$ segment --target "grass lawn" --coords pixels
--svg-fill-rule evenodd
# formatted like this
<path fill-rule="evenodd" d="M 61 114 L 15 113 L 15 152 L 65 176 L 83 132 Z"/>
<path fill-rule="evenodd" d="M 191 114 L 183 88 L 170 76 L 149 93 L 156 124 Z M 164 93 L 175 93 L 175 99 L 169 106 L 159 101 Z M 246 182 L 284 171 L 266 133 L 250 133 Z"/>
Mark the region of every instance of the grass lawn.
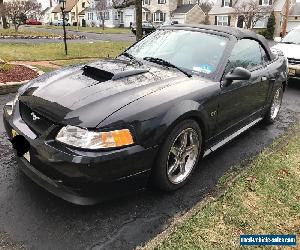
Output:
<path fill-rule="evenodd" d="M 67 26 L 66 28 L 67 30 L 76 31 L 78 30 L 83 32 L 87 32 L 107 34 L 120 34 L 129 33 L 131 32 L 129 28 L 105 28 L 104 30 L 100 27 L 78 27 L 78 28 L 75 26 Z M 44 25 L 40 26 L 33 26 L 36 28 L 43 28 L 54 29 L 58 29 L 62 30 L 62 27 L 60 26 L 48 25 Z"/>
<path fill-rule="evenodd" d="M 72 59 L 68 60 L 64 60 L 50 61 L 56 65 L 62 66 L 63 68 L 63 66 L 76 65 L 86 63 L 92 62 L 98 59 Z"/>
<path fill-rule="evenodd" d="M 23 44 L 19 43 L 13 44 L 1 44 L 0 49 L 0 58 L 7 61 L 15 61 L 26 60 L 30 61 L 53 60 L 65 60 L 77 58 L 77 59 L 84 58 L 115 57 L 127 47 L 130 45 L 130 42 L 108 42 L 86 43 L 68 43 L 68 49 L 69 53 L 66 57 L 64 54 L 64 47 L 63 43 L 56 43 L 34 44 Z"/>
<path fill-rule="evenodd" d="M 285 135 L 275 141 L 272 146 L 266 149 L 256 158 L 252 162 L 249 167 L 242 173 L 240 178 L 231 185 L 220 198 L 210 203 L 200 210 L 195 213 L 191 218 L 175 227 L 175 229 L 164 241 L 153 248 L 158 249 L 239 249 L 239 238 L 240 234 L 297 234 L 298 249 L 299 249 L 300 227 L 300 134 L 300 124 L 299 124 Z M 221 183 L 227 182 L 225 177 Z M 270 249 L 269 246 L 264 249 Z"/>

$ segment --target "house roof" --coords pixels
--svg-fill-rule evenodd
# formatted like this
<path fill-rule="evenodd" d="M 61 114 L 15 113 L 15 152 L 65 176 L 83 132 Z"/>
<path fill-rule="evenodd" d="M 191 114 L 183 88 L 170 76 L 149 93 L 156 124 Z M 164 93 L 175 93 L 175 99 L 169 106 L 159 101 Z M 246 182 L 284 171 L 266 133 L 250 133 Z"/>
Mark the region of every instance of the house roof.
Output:
<path fill-rule="evenodd" d="M 75 5 L 77 4 L 78 0 L 66 0 L 65 12 L 70 12 Z M 55 13 L 61 12 L 60 6 L 59 4 L 55 6 L 52 12 Z"/>
<path fill-rule="evenodd" d="M 173 13 L 176 14 L 184 14 L 189 12 L 196 4 L 186 4 L 182 5 L 178 6 L 179 7 L 175 9 Z"/>
<path fill-rule="evenodd" d="M 142 10 L 146 12 L 150 12 L 150 10 L 148 8 L 142 7 Z"/>
<path fill-rule="evenodd" d="M 42 11 L 41 11 L 40 15 L 45 15 L 45 13 L 49 11 L 52 7 L 47 7 Z"/>
<path fill-rule="evenodd" d="M 300 3 L 296 3 L 290 8 L 289 15 L 292 16 L 300 16 Z"/>
<path fill-rule="evenodd" d="M 213 7 L 209 13 L 211 15 L 227 14 L 231 14 L 235 13 L 235 6 L 239 6 L 243 3 L 248 1 L 246 0 L 232 0 L 232 6 L 234 7 L 222 7 L 222 0 L 217 0 Z M 273 0 L 274 4 L 274 11 L 282 11 L 286 0 Z"/>

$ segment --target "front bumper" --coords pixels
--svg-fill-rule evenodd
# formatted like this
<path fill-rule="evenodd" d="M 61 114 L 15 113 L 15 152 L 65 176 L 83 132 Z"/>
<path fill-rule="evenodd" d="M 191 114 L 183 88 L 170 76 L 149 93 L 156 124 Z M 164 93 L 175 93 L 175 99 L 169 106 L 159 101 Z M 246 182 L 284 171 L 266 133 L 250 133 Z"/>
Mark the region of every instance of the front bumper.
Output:
<path fill-rule="evenodd" d="M 146 186 L 157 151 L 157 147 L 146 149 L 139 145 L 135 145 L 130 147 L 112 151 L 107 151 L 87 152 L 65 147 L 55 141 L 42 136 L 38 137 L 33 132 L 22 120 L 18 113 L 18 107 L 10 117 L 5 108 L 3 117 L 5 129 L 10 139 L 12 136 L 12 128 L 20 134 L 24 136 L 30 143 L 30 163 L 23 157 L 19 158 L 20 166 L 21 170 L 35 182 L 50 192 L 59 197 L 72 203 L 83 205 L 89 205 L 93 204 L 144 189 Z"/>

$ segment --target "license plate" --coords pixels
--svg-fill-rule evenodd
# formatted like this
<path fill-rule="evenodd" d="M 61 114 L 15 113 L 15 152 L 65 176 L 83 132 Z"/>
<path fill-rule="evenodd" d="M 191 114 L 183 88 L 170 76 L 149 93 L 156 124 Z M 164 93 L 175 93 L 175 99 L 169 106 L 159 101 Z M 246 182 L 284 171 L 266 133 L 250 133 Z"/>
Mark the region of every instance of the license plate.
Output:
<path fill-rule="evenodd" d="M 27 152 L 22 156 L 28 161 L 29 163 L 30 161 L 30 155 L 29 151 Z M 18 132 L 13 129 L 12 130 L 12 137 L 14 137 L 18 135 Z"/>
<path fill-rule="evenodd" d="M 291 69 L 291 67 L 288 72 L 289 77 L 290 76 L 294 76 L 296 74 L 296 70 L 295 69 Z"/>

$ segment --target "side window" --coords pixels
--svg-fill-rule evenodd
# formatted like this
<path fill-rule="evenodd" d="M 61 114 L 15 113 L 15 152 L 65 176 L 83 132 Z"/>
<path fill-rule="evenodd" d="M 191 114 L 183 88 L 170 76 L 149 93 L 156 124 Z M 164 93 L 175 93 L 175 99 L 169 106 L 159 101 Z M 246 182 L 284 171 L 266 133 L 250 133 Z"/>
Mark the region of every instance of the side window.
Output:
<path fill-rule="evenodd" d="M 243 40 L 239 40 L 233 49 L 226 68 L 226 73 L 233 69 L 234 68 L 238 67 L 242 67 L 247 69 L 250 70 L 260 65 L 263 65 L 262 55 L 261 53 L 260 44 L 254 40 L 246 39 L 241 39 Z"/>
<path fill-rule="evenodd" d="M 264 48 L 261 46 L 260 46 L 263 62 L 263 63 L 267 63 L 271 60 L 270 59 Z"/>

